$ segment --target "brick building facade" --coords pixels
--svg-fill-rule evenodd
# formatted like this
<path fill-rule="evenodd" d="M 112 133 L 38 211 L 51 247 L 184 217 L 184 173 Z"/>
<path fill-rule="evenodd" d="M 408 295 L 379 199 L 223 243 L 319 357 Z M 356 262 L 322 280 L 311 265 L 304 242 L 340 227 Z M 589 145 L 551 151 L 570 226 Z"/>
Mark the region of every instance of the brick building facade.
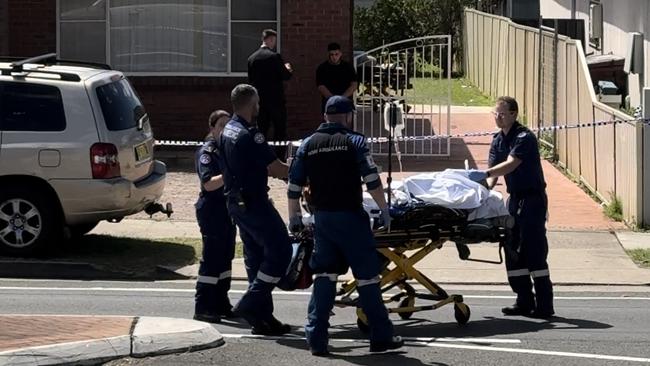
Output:
<path fill-rule="evenodd" d="M 286 85 L 288 117 L 288 130 L 290 138 L 299 138 L 315 128 L 321 120 L 320 109 L 320 99 L 315 83 L 315 70 L 318 64 L 327 58 L 326 45 L 334 40 L 342 45 L 346 59 L 351 60 L 352 50 L 352 34 L 353 0 L 279 0 L 278 20 L 281 52 L 285 61 L 291 62 L 294 69 L 294 76 Z M 211 111 L 217 108 L 230 109 L 229 93 L 233 86 L 247 79 L 241 75 L 237 76 L 222 75 L 214 76 L 207 75 L 195 76 L 191 75 L 173 76 L 152 74 L 147 76 L 135 75 L 128 76 L 139 94 L 150 116 L 156 137 L 160 139 L 195 140 L 205 135 L 207 117 Z M 57 51 L 58 6 L 56 0 L 0 0 L 0 55 L 13 56 L 30 56 Z"/>

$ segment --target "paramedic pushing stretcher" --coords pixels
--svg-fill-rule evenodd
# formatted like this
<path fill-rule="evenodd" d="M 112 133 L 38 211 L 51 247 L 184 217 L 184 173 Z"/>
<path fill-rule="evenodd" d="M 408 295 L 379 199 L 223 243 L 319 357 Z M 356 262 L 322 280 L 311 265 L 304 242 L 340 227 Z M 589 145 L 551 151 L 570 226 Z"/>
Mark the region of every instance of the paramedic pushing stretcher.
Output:
<path fill-rule="evenodd" d="M 252 85 L 240 84 L 235 87 L 231 93 L 234 115 L 224 129 L 219 140 L 220 162 L 224 178 L 224 192 L 229 213 L 237 226 L 244 245 L 244 259 L 249 283 L 249 287 L 236 306 L 234 310 L 251 324 L 253 334 L 280 335 L 290 331 L 291 327 L 278 321 L 273 315 L 272 290 L 285 273 L 291 259 L 292 251 L 286 225 L 270 201 L 268 195 L 268 174 L 278 178 L 287 178 L 288 167 L 277 159 L 261 132 L 252 124 L 259 110 L 259 98 L 256 90 Z"/>
<path fill-rule="evenodd" d="M 318 356 L 327 355 L 329 318 L 335 299 L 337 276 L 346 272 L 348 263 L 357 281 L 362 308 L 368 320 L 370 331 L 370 352 L 380 352 L 401 347 L 403 343 L 402 339 L 393 335 L 393 326 L 383 302 L 379 282 L 380 264 L 368 216 L 362 206 L 362 178 L 373 198 L 382 210 L 382 218 L 385 226 L 390 225 L 390 218 L 377 169 L 370 155 L 363 135 L 350 130 L 354 106 L 350 100 L 341 96 L 334 96 L 328 99 L 325 108 L 325 122 L 320 125 L 316 132 L 303 141 L 291 166 L 288 187 L 290 230 L 297 233 L 303 229 L 299 200 L 304 186 L 309 187 L 315 222 L 314 249 L 310 262 L 314 275 L 314 287 L 308 309 L 308 319 L 305 327 L 306 337 L 312 354 Z"/>
<path fill-rule="evenodd" d="M 510 198 L 508 204 L 509 213 L 514 217 L 515 223 L 510 242 L 506 247 L 506 267 L 510 286 L 517 295 L 516 303 L 512 306 L 503 308 L 502 312 L 506 315 L 522 315 L 548 319 L 554 314 L 552 285 L 547 262 L 548 248 L 545 224 L 547 213 L 547 196 L 545 190 L 546 185 L 543 174 L 537 140 L 532 132 L 517 121 L 518 105 L 515 99 L 510 97 L 501 97 L 497 99 L 494 113 L 495 121 L 501 131 L 494 135 L 489 154 L 489 169 L 482 171 L 473 170 L 469 172 L 469 178 L 475 181 L 486 179 L 490 188 L 494 187 L 498 176 L 504 176 Z M 534 296 L 531 281 L 532 276 L 535 294 Z"/>

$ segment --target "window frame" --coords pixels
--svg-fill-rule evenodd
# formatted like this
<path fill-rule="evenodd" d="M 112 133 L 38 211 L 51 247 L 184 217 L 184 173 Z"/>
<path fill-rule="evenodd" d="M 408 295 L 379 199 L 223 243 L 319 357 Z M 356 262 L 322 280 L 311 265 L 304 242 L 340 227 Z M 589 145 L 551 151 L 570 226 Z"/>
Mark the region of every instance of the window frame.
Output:
<path fill-rule="evenodd" d="M 202 77 L 247 77 L 247 72 L 232 72 L 232 23 L 276 23 L 275 29 L 278 33 L 277 42 L 277 49 L 279 53 L 281 49 L 281 0 L 276 0 L 276 20 L 232 20 L 232 2 L 237 0 L 227 0 L 228 16 L 228 37 L 227 41 L 228 45 L 227 70 L 222 72 L 163 72 L 155 71 L 147 72 L 139 71 L 135 72 L 123 71 L 126 76 L 142 76 L 146 77 L 153 76 L 179 76 Z M 112 0 L 105 0 L 106 20 L 77 20 L 73 21 L 65 20 L 61 21 L 61 11 L 60 2 L 64 0 L 56 0 L 56 53 L 60 56 L 61 48 L 61 40 L 60 27 L 61 23 L 105 23 L 106 60 L 103 60 L 105 64 L 110 65 L 111 54 L 110 15 L 110 4 Z"/>
<path fill-rule="evenodd" d="M 597 51 L 602 51 L 603 47 L 604 25 L 604 21 L 603 14 L 604 10 L 602 1 L 598 0 L 590 0 L 589 3 L 590 10 L 592 5 L 600 5 L 601 13 L 601 26 L 603 34 L 601 37 L 595 38 L 592 37 L 591 28 L 591 24 L 593 20 L 590 13 L 589 22 L 590 22 L 588 32 L 588 43 L 591 48 Z"/>

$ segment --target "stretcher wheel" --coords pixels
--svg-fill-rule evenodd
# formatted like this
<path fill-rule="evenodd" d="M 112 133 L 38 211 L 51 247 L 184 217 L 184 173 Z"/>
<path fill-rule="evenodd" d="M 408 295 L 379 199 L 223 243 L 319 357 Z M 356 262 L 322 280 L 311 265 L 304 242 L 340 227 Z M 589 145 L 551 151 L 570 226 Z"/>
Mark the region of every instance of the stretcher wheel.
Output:
<path fill-rule="evenodd" d="M 469 257 L 471 253 L 469 248 L 468 246 L 464 244 L 456 243 L 457 251 L 458 249 L 459 258 L 462 260 L 467 260 Z"/>
<path fill-rule="evenodd" d="M 413 307 L 415 302 L 414 298 L 407 297 L 400 302 L 400 308 L 409 307 Z M 399 317 L 404 320 L 407 320 L 411 318 L 414 312 L 398 312 Z"/>
<path fill-rule="evenodd" d="M 368 324 L 363 321 L 362 319 L 358 318 L 357 321 L 357 325 L 360 331 L 365 334 L 369 334 L 370 333 L 370 329 Z"/>
<path fill-rule="evenodd" d="M 471 314 L 470 307 L 463 303 L 458 302 L 460 303 L 454 303 L 454 315 L 456 320 L 459 325 L 466 325 L 469 320 Z"/>

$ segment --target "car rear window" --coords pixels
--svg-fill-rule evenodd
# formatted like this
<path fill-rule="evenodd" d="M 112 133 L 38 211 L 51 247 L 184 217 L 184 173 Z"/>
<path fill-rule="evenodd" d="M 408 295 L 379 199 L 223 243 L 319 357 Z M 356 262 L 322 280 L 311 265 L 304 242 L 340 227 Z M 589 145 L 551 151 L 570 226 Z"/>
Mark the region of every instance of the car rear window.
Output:
<path fill-rule="evenodd" d="M 0 130 L 9 131 L 64 131 L 66 126 L 66 121 L 62 99 L 60 91 L 57 87 L 37 84 L 25 83 L 3 82 L 0 85 Z"/>
<path fill-rule="evenodd" d="M 145 115 L 145 111 L 139 99 L 129 83 L 126 79 L 122 79 L 96 88 L 97 96 L 100 102 L 102 111 L 107 128 L 114 131 L 128 129 L 136 127 L 139 119 Z"/>

